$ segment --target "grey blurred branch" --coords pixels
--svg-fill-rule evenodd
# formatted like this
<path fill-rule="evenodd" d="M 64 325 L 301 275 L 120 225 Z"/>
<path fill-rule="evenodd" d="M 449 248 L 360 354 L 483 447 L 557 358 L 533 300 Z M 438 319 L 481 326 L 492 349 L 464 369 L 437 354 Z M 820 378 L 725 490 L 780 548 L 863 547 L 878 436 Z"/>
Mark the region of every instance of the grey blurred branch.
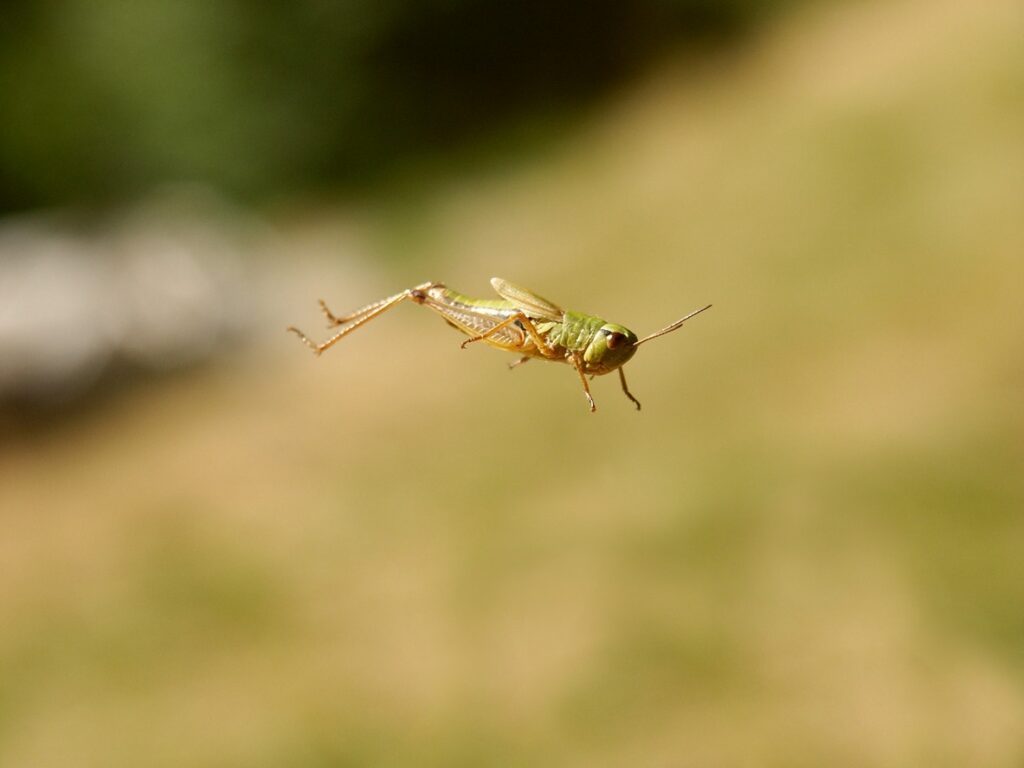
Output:
<path fill-rule="evenodd" d="M 248 225 L 245 219 L 208 192 L 163 196 L 107 217 L 104 224 L 85 229 L 56 213 L 0 220 L 0 400 L 26 400 L 42 403 L 64 401 L 83 393 L 112 369 L 166 371 L 194 364 L 210 356 L 217 345 L 235 335 L 253 299 L 245 287 L 250 266 L 246 259 Z"/>

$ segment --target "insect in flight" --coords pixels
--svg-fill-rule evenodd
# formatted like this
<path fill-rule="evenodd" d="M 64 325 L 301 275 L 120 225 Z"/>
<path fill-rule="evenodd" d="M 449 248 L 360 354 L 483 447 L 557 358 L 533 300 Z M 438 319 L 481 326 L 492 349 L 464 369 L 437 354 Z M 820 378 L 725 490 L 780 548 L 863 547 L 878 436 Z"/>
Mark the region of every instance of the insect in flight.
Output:
<path fill-rule="evenodd" d="M 578 374 L 591 412 L 597 410 L 586 379 L 618 370 L 623 393 L 640 409 L 640 403 L 628 389 L 622 367 L 630 360 L 641 344 L 678 329 L 688 320 L 711 306 L 706 306 L 641 339 L 625 327 L 588 314 L 565 310 L 530 291 L 497 277 L 490 282 L 502 299 L 472 299 L 455 292 L 439 282 L 427 282 L 365 306 L 347 315 L 335 316 L 321 299 L 319 303 L 330 328 L 341 328 L 332 336 L 318 345 L 294 326 L 288 328 L 318 355 L 369 321 L 407 299 L 434 310 L 452 326 L 470 337 L 462 343 L 462 349 L 474 342 L 483 341 L 494 347 L 519 354 L 519 359 L 509 365 L 511 369 L 533 358 L 569 363 Z"/>

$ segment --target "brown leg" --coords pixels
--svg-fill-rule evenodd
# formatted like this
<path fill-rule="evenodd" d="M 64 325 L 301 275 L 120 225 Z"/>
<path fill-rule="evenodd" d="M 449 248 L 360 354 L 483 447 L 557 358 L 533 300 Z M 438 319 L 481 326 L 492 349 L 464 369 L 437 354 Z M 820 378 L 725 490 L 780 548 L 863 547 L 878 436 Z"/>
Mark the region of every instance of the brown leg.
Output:
<path fill-rule="evenodd" d="M 419 300 L 425 290 L 431 287 L 434 283 L 425 283 L 364 307 L 344 317 L 338 317 L 333 315 L 321 299 L 320 304 L 329 322 L 329 327 L 344 326 L 338 333 L 321 343 L 315 343 L 296 327 L 290 325 L 287 330 L 294 333 L 309 347 L 318 355 L 364 324 L 401 302 L 407 299 Z"/>
<path fill-rule="evenodd" d="M 618 371 L 622 389 L 626 396 L 635 404 L 638 411 L 641 409 L 641 403 L 632 395 L 628 389 L 625 378 L 623 368 L 619 366 Z"/>
<path fill-rule="evenodd" d="M 513 369 L 518 366 L 527 362 L 531 359 L 530 356 L 523 356 L 513 362 L 508 364 L 509 370 Z"/>
<path fill-rule="evenodd" d="M 580 353 L 574 353 L 568 358 L 577 372 L 583 387 L 585 395 L 587 399 L 591 413 L 596 412 L 596 405 L 591 395 L 588 383 L 583 371 L 583 362 Z"/>
<path fill-rule="evenodd" d="M 550 349 L 530 319 L 521 311 L 516 313 L 479 335 L 466 340 L 460 345 L 463 349 L 470 343 L 485 340 L 499 331 L 512 325 L 517 324 L 534 343 L 535 347 L 546 357 L 550 358 L 555 356 L 554 352 Z"/>
<path fill-rule="evenodd" d="M 340 326 L 352 321 L 367 309 L 365 307 L 350 314 L 345 316 L 335 316 L 330 310 L 323 299 L 319 299 L 318 302 L 322 311 L 328 321 L 327 328 Z M 386 299 L 380 303 L 386 303 Z"/>

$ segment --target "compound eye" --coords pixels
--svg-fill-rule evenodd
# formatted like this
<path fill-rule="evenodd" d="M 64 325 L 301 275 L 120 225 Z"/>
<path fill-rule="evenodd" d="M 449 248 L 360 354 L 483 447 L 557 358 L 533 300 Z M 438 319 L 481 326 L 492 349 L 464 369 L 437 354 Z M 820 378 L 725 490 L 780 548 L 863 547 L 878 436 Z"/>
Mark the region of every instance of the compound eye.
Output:
<path fill-rule="evenodd" d="M 625 338 L 623 334 L 616 332 L 612 332 L 608 334 L 606 343 L 608 349 L 615 349 Z"/>

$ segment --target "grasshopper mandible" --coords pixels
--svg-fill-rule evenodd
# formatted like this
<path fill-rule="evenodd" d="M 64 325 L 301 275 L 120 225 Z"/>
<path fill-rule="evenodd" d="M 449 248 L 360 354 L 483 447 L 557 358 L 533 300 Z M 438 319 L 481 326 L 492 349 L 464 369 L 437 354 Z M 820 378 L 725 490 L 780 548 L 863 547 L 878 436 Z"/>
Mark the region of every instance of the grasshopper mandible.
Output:
<path fill-rule="evenodd" d="M 319 345 L 294 326 L 288 328 L 318 355 L 364 324 L 405 300 L 428 307 L 439 314 L 452 326 L 470 337 L 462 343 L 462 349 L 473 342 L 484 341 L 494 347 L 519 354 L 520 358 L 508 366 L 513 368 L 533 358 L 569 363 L 578 373 L 591 413 L 597 410 L 586 378 L 618 371 L 623 392 L 640 410 L 641 404 L 628 389 L 622 366 L 633 357 L 639 345 L 680 328 L 686 321 L 709 308 L 710 304 L 641 339 L 627 328 L 592 315 L 565 310 L 532 292 L 495 277 L 489 282 L 502 299 L 472 299 L 455 292 L 439 282 L 427 282 L 370 304 L 344 316 L 335 316 L 321 299 L 319 303 L 330 328 L 341 328 L 335 334 Z"/>

